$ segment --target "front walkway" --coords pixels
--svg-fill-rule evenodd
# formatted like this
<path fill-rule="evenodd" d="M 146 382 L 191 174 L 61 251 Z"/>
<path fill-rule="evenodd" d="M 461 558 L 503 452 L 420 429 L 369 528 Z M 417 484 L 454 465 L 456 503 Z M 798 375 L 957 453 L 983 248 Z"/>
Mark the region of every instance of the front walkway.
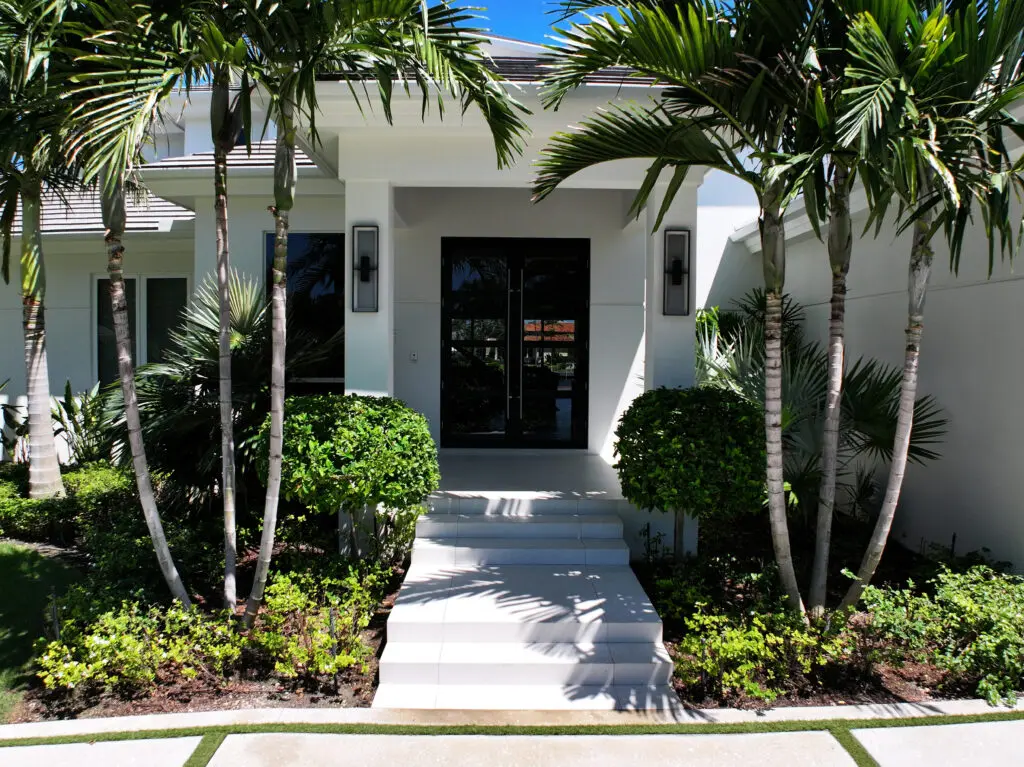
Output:
<path fill-rule="evenodd" d="M 418 521 L 411 564 L 389 619 L 374 708 L 468 710 L 674 710 L 680 704 L 669 684 L 673 665 L 662 643 L 662 623 L 629 566 L 630 550 L 624 539 L 622 500 L 615 471 L 599 457 L 575 451 L 441 451 L 442 489 L 430 499 L 431 512 Z"/>
<path fill-rule="evenodd" d="M 616 767 L 629 764 L 655 764 L 661 767 L 789 767 L 796 765 L 855 767 L 874 764 L 883 767 L 968 767 L 1019 764 L 1024 736 L 1024 720 L 926 726 L 906 726 L 847 730 L 834 724 L 828 730 L 719 734 L 609 735 L 420 735 L 288 733 L 223 734 L 173 738 L 0 747 L 0 763 L 7 767 L 186 767 L 327 767 L 345 763 L 365 767 L 393 767 L 397 765 L 444 765 L 448 767 Z"/>

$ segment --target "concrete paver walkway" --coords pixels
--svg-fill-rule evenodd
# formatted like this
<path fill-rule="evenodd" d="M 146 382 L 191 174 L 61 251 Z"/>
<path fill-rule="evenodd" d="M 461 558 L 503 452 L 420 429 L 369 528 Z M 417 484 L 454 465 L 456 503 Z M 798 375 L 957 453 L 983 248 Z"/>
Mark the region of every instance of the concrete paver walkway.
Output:
<path fill-rule="evenodd" d="M 276 767 L 291 764 L 307 767 L 327 767 L 343 763 L 369 767 L 393 767 L 400 765 L 451 767 L 611 767 L 646 764 L 670 767 L 713 765 L 720 767 L 790 767 L 801 764 L 823 767 L 856 767 L 854 761 L 832 736 L 824 732 L 774 734 L 629 736 L 417 736 L 301 735 L 279 734 L 228 736 L 209 767 Z"/>
<path fill-rule="evenodd" d="M 902 767 L 906 765 L 922 765 L 950 767 L 978 767 L 982 765 L 1024 765 L 1024 721 L 1007 721 L 918 727 L 853 730 L 854 735 L 882 767 Z"/>
<path fill-rule="evenodd" d="M 190 757 L 201 741 L 200 737 L 181 738 L 34 746 L 23 746 L 0 748 L 0 766 L 9 767 L 181 767 Z"/>

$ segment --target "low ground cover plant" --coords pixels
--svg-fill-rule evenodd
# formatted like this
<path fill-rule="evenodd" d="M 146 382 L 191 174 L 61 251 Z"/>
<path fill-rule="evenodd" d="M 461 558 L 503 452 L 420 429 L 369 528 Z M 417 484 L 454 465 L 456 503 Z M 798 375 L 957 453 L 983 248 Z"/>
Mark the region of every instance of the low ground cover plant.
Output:
<path fill-rule="evenodd" d="M 994 705 L 1013 703 L 1024 684 L 1024 579 L 999 572 L 986 565 L 970 565 L 959 571 L 940 565 L 938 574 L 920 586 L 914 583 L 869 587 L 858 610 L 808 624 L 786 608 L 773 568 L 762 561 L 708 555 L 677 565 L 663 564 L 646 573 L 648 592 L 666 625 L 678 689 L 684 698 L 698 704 L 761 705 L 779 700 L 828 695 L 872 700 L 889 695 L 881 678 L 887 669 L 913 669 L 926 695 L 957 697 L 978 695 Z"/>

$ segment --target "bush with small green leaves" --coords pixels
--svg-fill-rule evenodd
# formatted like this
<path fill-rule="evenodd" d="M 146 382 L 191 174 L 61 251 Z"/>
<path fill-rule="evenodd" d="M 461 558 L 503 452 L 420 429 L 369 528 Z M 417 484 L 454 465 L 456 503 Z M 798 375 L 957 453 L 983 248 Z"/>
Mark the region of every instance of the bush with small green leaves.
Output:
<path fill-rule="evenodd" d="M 365 674 L 372 651 L 360 634 L 367 627 L 380 600 L 382 587 L 390 578 L 390 572 L 371 567 L 360 569 L 348 566 L 346 574 L 327 575 L 317 570 L 276 573 L 271 579 L 266 591 L 264 607 L 250 636 L 254 648 L 271 662 L 275 671 L 285 677 L 301 677 L 307 680 L 320 676 L 333 676 L 348 668 L 359 667 Z"/>
<path fill-rule="evenodd" d="M 749 698 L 770 702 L 782 694 L 795 678 L 809 676 L 817 669 L 849 657 L 853 648 L 845 632 L 806 625 L 780 602 L 774 610 L 766 611 L 753 610 L 743 614 L 715 612 L 702 605 L 685 621 L 687 630 L 676 648 L 675 666 L 677 677 L 683 684 L 703 690 L 705 694 L 721 699 Z"/>
<path fill-rule="evenodd" d="M 1024 578 L 999 573 L 986 566 L 976 566 L 962 573 L 945 569 L 929 584 L 931 593 L 902 590 L 868 587 L 863 598 L 869 620 L 863 630 L 876 648 L 874 656 L 897 665 L 905 660 L 926 661 L 950 673 L 947 683 L 955 686 L 974 685 L 978 693 L 993 705 L 1015 702 L 1017 694 L 1024 686 Z"/>
<path fill-rule="evenodd" d="M 163 679 L 204 677 L 216 683 L 238 662 L 244 641 L 227 615 L 207 614 L 197 608 L 185 609 L 178 602 L 168 607 L 148 606 L 137 600 L 127 600 L 87 621 L 74 618 L 63 620 L 61 640 L 39 643 L 38 676 L 47 689 L 69 691 L 84 688 L 116 690 L 122 692 L 142 690 L 151 687 Z"/>
<path fill-rule="evenodd" d="M 727 518 L 734 515 L 759 511 L 763 505 L 765 453 L 763 416 L 757 408 L 730 391 L 715 389 L 663 389 L 648 391 L 637 398 L 623 416 L 616 432 L 616 467 L 625 498 L 641 509 L 683 512 L 701 518 Z"/>
<path fill-rule="evenodd" d="M 341 509 L 356 514 L 366 507 L 373 509 L 381 507 L 392 511 L 386 519 L 379 519 L 371 541 L 375 548 L 374 558 L 384 559 L 385 549 L 394 548 L 396 536 L 407 543 L 416 515 L 400 514 L 418 508 L 437 487 L 440 479 L 436 446 L 430 434 L 426 418 L 397 399 L 353 395 L 345 396 L 320 395 L 292 397 L 287 400 L 281 489 L 283 496 L 321 514 L 335 514 Z M 264 482 L 268 474 L 269 417 L 257 436 L 259 460 L 258 468 Z"/>

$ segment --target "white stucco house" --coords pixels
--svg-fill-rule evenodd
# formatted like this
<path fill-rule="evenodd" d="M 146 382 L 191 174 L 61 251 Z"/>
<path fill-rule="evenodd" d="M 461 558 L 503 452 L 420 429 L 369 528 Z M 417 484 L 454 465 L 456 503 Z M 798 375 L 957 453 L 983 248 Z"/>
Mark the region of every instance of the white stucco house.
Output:
<path fill-rule="evenodd" d="M 448 475 L 480 482 L 474 455 L 533 455 L 510 490 L 549 489 L 567 479 L 552 468 L 562 455 L 578 456 L 602 476 L 579 481 L 607 485 L 616 422 L 634 397 L 646 389 L 693 383 L 695 310 L 703 305 L 726 305 L 759 282 L 755 205 L 744 187 L 721 186 L 713 174 L 691 173 L 658 231 L 652 230 L 660 192 L 637 221 L 626 213 L 647 169 L 643 163 L 617 162 L 582 173 L 539 205 L 531 202 L 532 163 L 552 135 L 609 102 L 647 98 L 647 87 L 604 74 L 568 97 L 558 113 L 541 109 L 535 45 L 494 38 L 490 53 L 532 114 L 527 152 L 512 169 L 498 170 L 489 132 L 475 113 L 420 118 L 420 101 L 396 99 L 393 127 L 378 112 L 360 113 L 343 83 L 321 83 L 320 146 L 304 146 L 292 225 L 296 270 L 311 264 L 319 278 L 306 281 L 303 324 L 317 333 L 345 329 L 344 355 L 301 384 L 307 389 L 395 395 L 426 415 L 442 451 L 468 459 Z M 1006 266 L 988 281 L 982 260 L 967 253 L 959 279 L 946 275 L 939 256 L 923 356 L 922 390 L 936 395 L 952 419 L 944 460 L 909 474 L 900 531 L 910 544 L 959 536 L 958 549 L 990 546 L 996 555 L 1024 564 L 1024 508 L 1018 473 L 1024 461 L 1024 417 L 1016 390 L 1024 348 L 1012 320 L 1020 317 L 1024 283 Z M 189 294 L 214 268 L 214 208 L 207 94 L 198 91 L 173 123 L 165 123 L 144 176 L 151 201 L 132 209 L 125 243 L 138 363 L 155 361 Z M 77 391 L 113 378 L 115 367 L 98 202 L 85 195 L 47 204 L 43 221 L 48 280 L 46 311 L 52 392 L 59 393 L 68 379 Z M 906 242 L 889 232 L 858 242 L 851 282 L 848 330 L 852 352 L 900 362 Z M 271 232 L 273 135 L 255 141 L 251 155 L 236 149 L 230 160 L 230 242 L 234 269 L 265 280 Z M 788 290 L 807 307 L 816 333 L 825 334 L 829 280 L 822 245 L 794 218 Z M 0 380 L 12 379 L 4 396 L 15 401 L 25 386 L 19 302 L 15 285 L 0 290 Z"/>

